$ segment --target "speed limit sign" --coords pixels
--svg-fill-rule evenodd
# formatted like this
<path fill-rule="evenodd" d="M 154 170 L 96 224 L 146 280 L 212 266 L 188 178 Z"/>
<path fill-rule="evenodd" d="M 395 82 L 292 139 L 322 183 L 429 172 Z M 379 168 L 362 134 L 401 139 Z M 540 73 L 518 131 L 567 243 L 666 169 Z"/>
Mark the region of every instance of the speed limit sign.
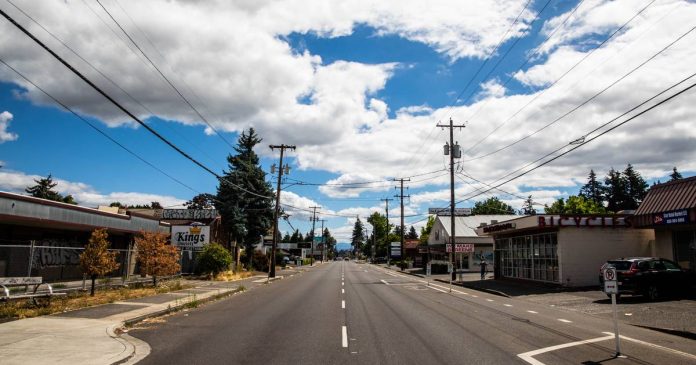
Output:
<path fill-rule="evenodd" d="M 615 281 L 616 279 L 616 270 L 615 268 L 610 266 L 611 267 L 607 267 L 604 271 L 604 280 L 607 281 Z"/>

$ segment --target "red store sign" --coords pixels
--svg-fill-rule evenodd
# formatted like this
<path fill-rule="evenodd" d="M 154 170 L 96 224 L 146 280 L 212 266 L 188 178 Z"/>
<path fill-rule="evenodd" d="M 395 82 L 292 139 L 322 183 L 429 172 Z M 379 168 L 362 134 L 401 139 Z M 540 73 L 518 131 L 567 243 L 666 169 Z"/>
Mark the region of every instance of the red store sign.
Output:
<path fill-rule="evenodd" d="M 542 228 L 549 227 L 627 227 L 631 227 L 631 222 L 629 217 L 617 216 L 593 216 L 589 217 L 585 216 L 573 216 L 560 215 L 556 216 L 538 216 L 538 227 Z"/>

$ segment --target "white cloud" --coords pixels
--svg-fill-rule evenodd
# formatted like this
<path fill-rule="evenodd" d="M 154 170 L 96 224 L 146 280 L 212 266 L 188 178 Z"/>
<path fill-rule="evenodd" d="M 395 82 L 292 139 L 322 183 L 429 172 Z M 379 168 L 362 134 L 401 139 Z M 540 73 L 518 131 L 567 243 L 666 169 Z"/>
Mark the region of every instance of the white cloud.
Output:
<path fill-rule="evenodd" d="M 13 115 L 7 111 L 3 111 L 0 115 L 0 144 L 4 142 L 13 141 L 18 139 L 18 134 L 8 132 L 7 129 L 11 120 L 13 119 Z"/>
<path fill-rule="evenodd" d="M 138 205 L 149 204 L 155 201 L 159 202 L 163 206 L 181 206 L 186 200 L 181 199 L 171 196 L 148 193 L 132 192 L 113 192 L 105 194 L 97 191 L 89 185 L 81 182 L 73 182 L 53 177 L 56 184 L 55 190 L 64 195 L 72 195 L 79 205 L 93 207 L 100 205 L 106 205 L 117 201 L 123 204 L 132 205 Z M 35 185 L 35 181 L 45 177 L 36 175 L 29 175 L 22 172 L 14 171 L 0 171 L 0 190 L 22 194 L 25 194 L 24 188 Z"/>

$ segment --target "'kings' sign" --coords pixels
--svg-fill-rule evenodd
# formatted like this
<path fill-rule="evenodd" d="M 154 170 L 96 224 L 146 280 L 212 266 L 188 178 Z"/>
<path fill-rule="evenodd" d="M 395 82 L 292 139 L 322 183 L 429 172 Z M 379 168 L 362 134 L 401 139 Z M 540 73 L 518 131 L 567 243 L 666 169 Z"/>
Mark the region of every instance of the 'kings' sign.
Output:
<path fill-rule="evenodd" d="M 172 246 L 177 246 L 184 250 L 191 250 L 195 251 L 200 250 L 207 244 L 210 242 L 210 227 L 202 225 L 192 225 L 188 226 L 172 226 L 171 239 Z"/>

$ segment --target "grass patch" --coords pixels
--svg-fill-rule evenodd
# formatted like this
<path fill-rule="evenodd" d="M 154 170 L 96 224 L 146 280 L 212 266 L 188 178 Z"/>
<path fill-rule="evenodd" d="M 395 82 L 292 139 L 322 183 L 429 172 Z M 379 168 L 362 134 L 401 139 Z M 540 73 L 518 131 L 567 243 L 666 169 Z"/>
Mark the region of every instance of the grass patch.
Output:
<path fill-rule="evenodd" d="M 240 280 L 251 277 L 255 273 L 248 271 L 244 271 L 235 273 L 231 271 L 226 271 L 218 274 L 213 280 L 218 281 L 235 281 Z"/>
<path fill-rule="evenodd" d="M 65 296 L 53 297 L 50 303 L 44 306 L 36 306 L 29 300 L 22 300 L 12 301 L 5 303 L 0 303 L 0 318 L 13 318 L 22 319 L 74 310 L 92 306 L 111 303 L 119 301 L 155 295 L 188 288 L 193 286 L 181 282 L 181 280 L 172 280 L 174 281 L 165 282 L 157 287 L 118 288 L 102 289 L 96 291 L 94 297 L 90 296 L 88 292 L 72 292 Z"/>

